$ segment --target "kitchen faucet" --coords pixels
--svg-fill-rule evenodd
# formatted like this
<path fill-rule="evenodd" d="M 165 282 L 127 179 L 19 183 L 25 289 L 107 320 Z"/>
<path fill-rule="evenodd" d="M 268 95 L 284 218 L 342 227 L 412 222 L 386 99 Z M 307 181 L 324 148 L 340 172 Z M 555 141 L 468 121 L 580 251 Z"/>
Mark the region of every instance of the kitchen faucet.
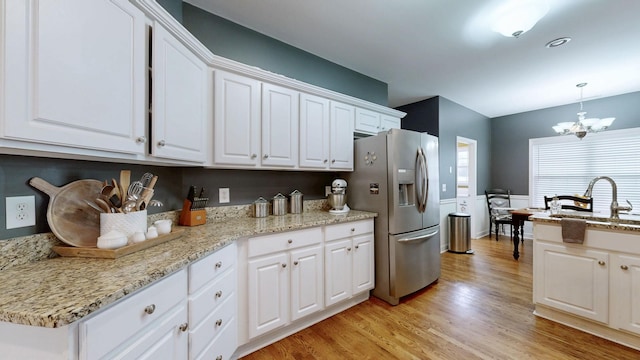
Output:
<path fill-rule="evenodd" d="M 611 219 L 619 219 L 619 211 L 632 211 L 632 204 L 627 200 L 626 200 L 629 206 L 619 206 L 617 200 L 617 186 L 615 182 L 612 178 L 605 176 L 599 176 L 591 180 L 586 191 L 583 196 L 591 198 L 593 187 L 597 181 L 602 179 L 606 180 L 611 184 L 612 190 L 612 201 L 610 206 L 611 214 Z"/>

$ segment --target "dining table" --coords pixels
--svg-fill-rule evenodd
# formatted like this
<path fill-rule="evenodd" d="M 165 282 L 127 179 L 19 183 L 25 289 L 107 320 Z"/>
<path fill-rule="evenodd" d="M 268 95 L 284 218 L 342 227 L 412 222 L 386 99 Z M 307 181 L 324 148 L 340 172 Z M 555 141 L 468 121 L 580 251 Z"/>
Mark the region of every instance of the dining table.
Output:
<path fill-rule="evenodd" d="M 513 256 L 515 260 L 518 260 L 520 255 L 519 252 L 520 236 L 524 236 L 523 226 L 524 228 L 524 222 L 528 220 L 530 216 L 537 212 L 541 211 L 540 209 L 522 208 L 517 209 L 509 210 L 511 214 L 513 233 L 513 246 L 514 244 Z"/>

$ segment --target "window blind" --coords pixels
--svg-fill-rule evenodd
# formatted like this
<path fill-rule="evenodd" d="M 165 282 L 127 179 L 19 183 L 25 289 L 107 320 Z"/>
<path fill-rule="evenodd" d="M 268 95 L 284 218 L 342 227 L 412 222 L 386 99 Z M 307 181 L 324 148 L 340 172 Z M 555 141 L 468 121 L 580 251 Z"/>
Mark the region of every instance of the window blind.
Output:
<path fill-rule="evenodd" d="M 530 162 L 529 185 L 530 203 L 532 207 L 544 207 L 544 196 L 563 195 L 583 195 L 592 179 L 598 176 L 609 176 L 616 182 L 618 204 L 627 205 L 625 200 L 629 200 L 635 207 L 632 213 L 640 213 L 640 127 L 631 129 L 615 130 L 589 134 L 581 140 L 572 135 L 530 139 L 529 144 L 529 158 Z M 594 211 L 609 215 L 612 196 L 612 186 L 605 180 L 600 180 L 593 187 Z"/>

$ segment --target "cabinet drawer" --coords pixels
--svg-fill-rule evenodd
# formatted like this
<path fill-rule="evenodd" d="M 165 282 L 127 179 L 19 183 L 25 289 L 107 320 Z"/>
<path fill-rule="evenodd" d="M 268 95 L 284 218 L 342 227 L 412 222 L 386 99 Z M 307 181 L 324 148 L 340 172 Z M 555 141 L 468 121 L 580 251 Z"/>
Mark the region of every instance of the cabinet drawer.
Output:
<path fill-rule="evenodd" d="M 248 256 L 253 257 L 274 252 L 279 252 L 320 243 L 322 239 L 322 233 L 320 227 L 306 229 L 251 238 L 248 241 Z"/>
<path fill-rule="evenodd" d="M 235 293 L 236 289 L 236 274 L 233 268 L 222 275 L 209 285 L 206 286 L 194 295 L 189 298 L 189 323 L 192 326 L 198 326 L 199 322 L 202 320 L 218 306 Z"/>
<path fill-rule="evenodd" d="M 97 314 L 89 320 L 83 321 L 79 324 L 79 338 L 81 346 L 80 359 L 94 359 L 99 358 L 132 337 L 144 328 L 159 319 L 181 301 L 185 301 L 187 293 L 186 285 L 187 279 L 186 271 L 182 270 L 130 296 Z"/>
<path fill-rule="evenodd" d="M 230 296 L 226 301 L 221 304 L 218 308 L 190 332 L 189 347 L 189 353 L 192 358 L 199 355 L 214 339 L 222 333 L 227 331 L 228 326 L 227 325 L 235 321 L 236 308 L 235 303 L 236 299 L 235 296 Z M 235 330 L 233 335 L 236 335 Z"/>
<path fill-rule="evenodd" d="M 223 273 L 235 263 L 237 259 L 236 244 L 234 242 L 189 266 L 189 294 L 193 294 L 200 288 L 218 275 Z"/>
<path fill-rule="evenodd" d="M 219 359 L 224 360 L 231 359 L 237 347 L 237 321 L 234 319 L 224 328 L 217 338 L 195 359 L 200 360 L 215 360 Z"/>
<path fill-rule="evenodd" d="M 328 241 L 339 239 L 356 235 L 364 234 L 373 232 L 373 220 L 361 220 L 363 221 L 358 221 L 339 224 L 333 225 L 327 225 L 325 228 L 325 240 Z"/>

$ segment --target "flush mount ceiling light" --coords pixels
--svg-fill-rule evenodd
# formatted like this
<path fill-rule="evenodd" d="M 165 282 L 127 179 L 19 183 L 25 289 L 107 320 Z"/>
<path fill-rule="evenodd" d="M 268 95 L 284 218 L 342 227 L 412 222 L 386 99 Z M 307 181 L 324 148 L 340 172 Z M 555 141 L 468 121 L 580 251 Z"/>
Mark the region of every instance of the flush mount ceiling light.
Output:
<path fill-rule="evenodd" d="M 494 19 L 491 26 L 492 30 L 508 37 L 513 37 L 517 38 L 532 28 L 549 10 L 549 6 L 546 0 L 509 0 L 496 10 Z"/>
<path fill-rule="evenodd" d="M 586 113 L 583 109 L 583 89 L 588 83 L 580 83 L 576 85 L 580 90 L 580 111 L 577 113 L 578 117 L 578 122 L 561 122 L 552 127 L 559 135 L 567 135 L 572 134 L 581 139 L 585 137 L 589 133 L 597 132 L 606 130 L 614 122 L 615 118 L 613 117 L 600 119 L 598 118 L 585 118 Z"/>

